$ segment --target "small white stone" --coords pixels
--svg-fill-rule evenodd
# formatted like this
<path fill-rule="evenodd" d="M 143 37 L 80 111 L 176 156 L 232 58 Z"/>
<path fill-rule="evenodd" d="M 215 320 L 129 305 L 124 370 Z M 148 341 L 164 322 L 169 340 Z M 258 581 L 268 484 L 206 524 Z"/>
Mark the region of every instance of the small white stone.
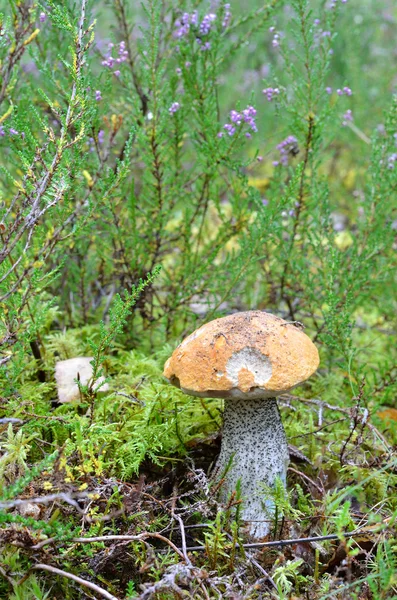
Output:
<path fill-rule="evenodd" d="M 74 380 L 79 378 L 82 385 L 87 385 L 92 377 L 93 369 L 90 363 L 94 357 L 78 357 L 57 362 L 55 368 L 55 377 L 57 385 L 58 395 L 59 402 L 64 403 L 71 402 L 80 398 L 80 394 L 78 386 Z M 98 391 L 105 392 L 109 390 L 109 385 L 105 382 Z M 96 382 L 95 387 L 106 380 L 101 376 Z"/>
<path fill-rule="evenodd" d="M 27 502 L 27 503 L 22 504 L 18 507 L 18 511 L 21 516 L 24 517 L 31 517 L 37 519 L 39 518 L 40 514 L 40 507 L 36 504 L 31 503 Z"/>

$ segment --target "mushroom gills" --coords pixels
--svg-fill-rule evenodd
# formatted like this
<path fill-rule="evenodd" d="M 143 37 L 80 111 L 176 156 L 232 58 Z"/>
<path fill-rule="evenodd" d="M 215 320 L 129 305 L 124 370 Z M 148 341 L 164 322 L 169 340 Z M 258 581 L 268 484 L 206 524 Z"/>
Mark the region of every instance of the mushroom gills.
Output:
<path fill-rule="evenodd" d="M 240 479 L 242 494 L 242 506 L 241 515 L 243 520 L 249 522 L 249 532 L 252 538 L 259 539 L 269 534 L 271 527 L 271 520 L 274 513 L 274 505 L 271 499 L 265 499 L 264 485 L 272 487 L 278 476 L 285 485 L 289 458 L 287 440 L 281 420 L 276 398 L 264 398 L 260 399 L 225 399 L 224 420 L 221 449 L 215 470 L 215 476 L 220 476 L 226 469 L 231 459 L 231 465 L 226 474 L 222 494 L 225 499 L 237 486 Z"/>

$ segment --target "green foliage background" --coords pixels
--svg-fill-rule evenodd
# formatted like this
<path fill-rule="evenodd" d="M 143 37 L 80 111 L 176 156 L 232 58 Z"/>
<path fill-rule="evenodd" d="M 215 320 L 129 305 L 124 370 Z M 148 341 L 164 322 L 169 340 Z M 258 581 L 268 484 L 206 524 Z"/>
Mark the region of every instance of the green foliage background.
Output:
<path fill-rule="evenodd" d="M 388 0 L 359 2 L 285 1 L 231 3 L 231 22 L 221 26 L 227 9 L 221 4 L 149 0 L 138 7 L 124 0 L 35 3 L 9 0 L 0 18 L 0 380 L 1 433 L 0 484 L 5 501 L 32 492 L 89 490 L 97 494 L 104 481 L 133 482 L 151 464 L 170 470 L 182 465 L 200 439 L 205 445 L 221 429 L 221 401 L 191 399 L 166 384 L 161 375 L 163 362 L 185 335 L 207 320 L 238 310 L 262 309 L 303 324 L 321 352 L 321 369 L 296 396 L 281 399 L 281 408 L 288 438 L 311 461 L 306 476 L 329 482 L 320 498 L 310 498 L 313 488 L 302 491 L 303 480 L 291 474 L 292 497 L 276 499 L 287 523 L 292 523 L 300 509 L 300 530 L 325 535 L 357 526 L 354 503 L 367 526 L 395 517 L 395 423 L 382 417 L 385 409 L 394 408 L 396 389 L 396 259 L 397 113 L 396 78 L 390 63 L 395 53 L 396 6 Z M 369 587 L 374 597 L 393 597 L 394 545 L 378 544 L 355 589 L 340 576 L 304 572 L 297 556 L 283 565 L 276 556 L 271 566 L 279 598 L 305 588 L 315 597 L 337 597 L 338 585 L 348 585 L 342 595 Z M 56 405 L 55 362 L 77 356 L 93 356 L 94 378 L 77 403 Z M 34 562 L 27 551 L 5 544 L 2 560 L 6 574 L 1 589 L 21 599 L 46 597 L 48 579 L 31 575 L 19 591 L 12 582 Z M 7 510 L 1 515 L 4 535 L 18 525 L 66 540 L 81 534 L 76 516 L 53 514 L 34 524 Z M 197 30 L 176 39 L 176 19 L 197 9 L 201 18 L 210 11 L 218 14 L 210 33 L 199 44 Z M 231 110 L 242 110 L 250 104 L 256 107 L 258 132 L 247 138 L 244 124 L 230 137 L 223 128 Z M 125 585 L 105 580 L 119 597 L 134 597 L 135 584 L 161 580 L 167 561 Z M 206 544 L 225 545 L 222 523 L 214 511 L 206 516 L 211 525 Z M 60 564 L 91 573 L 88 547 Z M 232 565 L 207 545 L 208 563 L 228 577 Z M 116 58 L 122 41 L 126 59 L 111 68 L 105 65 L 111 44 Z M 276 145 L 289 136 L 296 138 L 283 165 Z M 130 521 L 127 526 L 156 530 L 166 516 L 158 514 L 153 522 Z M 76 598 L 76 589 L 59 580 L 57 593 Z M 101 395 L 96 381 L 105 373 L 111 391 Z M 279 89 L 268 102 L 263 88 Z M 51 456 L 55 468 L 39 466 Z M 116 501 L 105 494 L 108 511 Z M 91 536 L 103 525 L 92 524 Z M 336 93 L 350 87 L 353 95 Z M 346 545 L 352 560 L 356 549 Z M 99 502 L 92 514 L 102 513 Z"/>

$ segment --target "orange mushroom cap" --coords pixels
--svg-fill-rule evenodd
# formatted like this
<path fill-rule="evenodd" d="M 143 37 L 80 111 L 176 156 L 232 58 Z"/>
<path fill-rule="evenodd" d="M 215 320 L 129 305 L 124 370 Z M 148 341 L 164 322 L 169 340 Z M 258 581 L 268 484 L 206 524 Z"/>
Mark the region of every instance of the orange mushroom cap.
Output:
<path fill-rule="evenodd" d="M 207 397 L 263 398 L 276 396 L 289 391 L 309 378 L 319 366 L 319 357 L 317 349 L 308 336 L 295 326 L 269 313 L 258 311 L 247 311 L 233 314 L 207 323 L 188 336 L 176 349 L 164 366 L 164 376 L 172 383 L 189 395 Z"/>

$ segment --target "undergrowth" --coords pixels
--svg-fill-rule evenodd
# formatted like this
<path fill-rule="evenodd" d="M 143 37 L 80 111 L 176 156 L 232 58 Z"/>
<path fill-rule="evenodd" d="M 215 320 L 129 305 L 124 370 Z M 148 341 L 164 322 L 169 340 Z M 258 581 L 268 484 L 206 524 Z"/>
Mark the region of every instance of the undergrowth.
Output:
<path fill-rule="evenodd" d="M 138 7 L 124 0 L 9 1 L 0 17 L 0 541 L 0 597 L 21 600 L 59 598 L 338 598 L 383 599 L 397 597 L 396 506 L 396 263 L 397 109 L 396 82 L 390 66 L 397 15 L 392 1 L 281 1 L 234 3 L 148 0 Z M 267 310 L 303 327 L 320 350 L 321 367 L 306 385 L 280 397 L 279 404 L 291 451 L 287 485 L 263 490 L 264 500 L 272 495 L 276 509 L 267 546 L 251 547 L 238 510 L 243 497 L 239 488 L 223 504 L 211 475 L 220 447 L 223 401 L 188 397 L 163 379 L 162 366 L 177 344 L 196 327 L 218 316 L 249 309 Z M 70 403 L 58 403 L 55 364 L 78 356 L 92 357 L 93 376 L 87 384 L 78 381 L 79 398 Z"/>

